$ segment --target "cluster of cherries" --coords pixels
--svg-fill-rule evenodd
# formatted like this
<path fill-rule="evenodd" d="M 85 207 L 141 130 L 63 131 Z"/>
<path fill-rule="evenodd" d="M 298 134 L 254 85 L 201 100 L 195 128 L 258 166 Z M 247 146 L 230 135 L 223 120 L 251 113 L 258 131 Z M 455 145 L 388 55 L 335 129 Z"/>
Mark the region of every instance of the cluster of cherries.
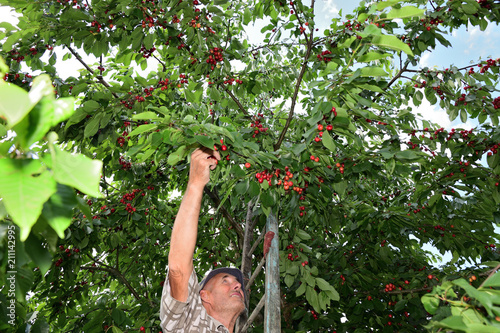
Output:
<path fill-rule="evenodd" d="M 361 25 L 360 23 L 356 22 L 352 22 L 349 20 L 347 20 L 344 24 L 344 33 L 346 27 L 349 31 L 356 30 L 360 30 L 362 26 Z"/>
<path fill-rule="evenodd" d="M 57 0 L 57 3 L 65 5 L 69 4 L 73 6 L 76 6 L 77 9 L 80 9 L 80 7 L 77 0 Z M 87 7 L 87 4 L 84 4 L 84 7 Z"/>
<path fill-rule="evenodd" d="M 142 189 L 134 189 L 129 193 L 125 193 L 120 200 L 120 204 L 121 203 L 125 205 L 125 210 L 131 214 L 135 212 L 136 208 L 132 206 L 133 205 L 129 202 L 131 201 L 137 196 L 135 195 L 139 193 L 143 196 L 145 196 L 145 194 Z"/>
<path fill-rule="evenodd" d="M 117 142 L 122 148 L 126 141 L 127 140 L 129 139 L 128 134 L 128 132 L 127 131 L 123 131 L 121 136 L 117 138 Z M 121 155 L 120 158 L 121 160 Z"/>
<path fill-rule="evenodd" d="M 145 45 L 141 46 L 140 52 L 143 54 L 143 58 L 144 58 L 148 59 L 153 53 L 157 49 L 154 46 L 150 49 L 146 49 Z"/>
<path fill-rule="evenodd" d="M 255 138 L 259 133 L 264 133 L 268 131 L 268 129 L 267 127 L 263 127 L 262 120 L 264 115 L 262 113 L 258 113 L 254 120 L 250 125 L 251 128 L 255 128 L 254 133 L 251 138 Z"/>
<path fill-rule="evenodd" d="M 208 58 L 206 61 L 207 64 L 211 64 L 211 70 L 214 70 L 214 66 L 219 62 L 223 62 L 223 50 L 220 48 L 215 47 L 211 49 L 210 48 Z"/>
<path fill-rule="evenodd" d="M 10 51 L 11 56 L 13 61 L 17 61 L 15 62 L 19 63 L 24 60 L 25 57 L 22 55 L 20 55 L 19 51 L 18 51 L 14 49 Z"/>
<path fill-rule="evenodd" d="M 155 21 L 152 17 L 148 16 L 145 20 L 142 20 L 141 24 L 142 28 L 146 28 L 146 27 L 150 28 L 154 26 L 155 25 Z"/>
<path fill-rule="evenodd" d="M 490 0 L 477 0 L 478 3 L 481 7 L 491 10 L 492 8 L 491 4 L 492 5 Z"/>
<path fill-rule="evenodd" d="M 438 18 L 429 18 L 427 19 L 421 19 L 420 21 L 427 31 L 430 31 L 433 27 L 437 27 L 439 24 L 444 22 L 442 19 Z"/>
<path fill-rule="evenodd" d="M 500 109 L 500 96 L 498 97 L 496 97 L 493 101 L 492 103 L 495 110 L 498 109 Z"/>
<path fill-rule="evenodd" d="M 99 22 L 95 20 L 91 22 L 91 27 L 96 28 L 95 32 L 98 33 L 100 32 L 102 27 L 100 23 L 97 23 Z M 90 33 L 94 33 L 94 30 L 90 30 Z"/>
<path fill-rule="evenodd" d="M 268 173 L 268 171 L 266 170 L 264 170 L 260 172 L 257 172 L 255 176 L 259 183 L 264 183 L 262 182 L 267 181 L 269 186 L 273 185 L 272 184 L 271 179 L 276 175 L 280 173 Z M 224 147 L 223 145 L 222 147 Z M 223 148 L 222 150 L 224 150 Z"/>
<path fill-rule="evenodd" d="M 71 254 L 71 249 L 67 248 L 66 248 L 62 245 L 59 246 L 60 251 L 64 251 L 65 252 L 67 257 L 70 257 L 72 253 Z M 55 266 L 58 267 L 62 264 L 63 260 L 63 258 L 61 257 L 55 262 Z M 74 248 L 73 251 L 74 253 L 78 253 L 81 251 L 77 248 Z"/>
<path fill-rule="evenodd" d="M 125 160 L 124 160 L 122 156 L 120 156 L 119 159 L 119 163 L 122 167 L 123 170 L 129 170 L 131 167 L 131 163 Z"/>
<path fill-rule="evenodd" d="M 324 61 L 326 63 L 330 62 L 333 59 L 330 57 L 325 57 L 328 55 L 332 54 L 332 52 L 328 50 L 324 50 L 326 51 L 322 51 L 321 53 L 317 55 L 317 59 L 320 61 Z"/>
<path fill-rule="evenodd" d="M 314 320 L 318 320 L 318 314 L 313 310 L 310 311 L 313 316 Z"/>

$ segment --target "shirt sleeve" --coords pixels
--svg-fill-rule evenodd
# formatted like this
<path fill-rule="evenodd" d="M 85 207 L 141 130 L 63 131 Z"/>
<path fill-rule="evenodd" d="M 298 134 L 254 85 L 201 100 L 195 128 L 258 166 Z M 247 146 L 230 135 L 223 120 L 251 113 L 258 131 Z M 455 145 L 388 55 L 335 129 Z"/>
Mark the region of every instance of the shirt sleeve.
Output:
<path fill-rule="evenodd" d="M 160 309 L 160 313 L 161 327 L 164 332 L 184 332 L 190 325 L 193 319 L 200 315 L 199 313 L 202 307 L 201 299 L 199 295 L 199 291 L 200 289 L 195 271 L 193 269 L 188 282 L 188 297 L 186 302 L 181 302 L 175 299 L 171 296 L 168 274 L 167 274 L 162 293 Z"/>

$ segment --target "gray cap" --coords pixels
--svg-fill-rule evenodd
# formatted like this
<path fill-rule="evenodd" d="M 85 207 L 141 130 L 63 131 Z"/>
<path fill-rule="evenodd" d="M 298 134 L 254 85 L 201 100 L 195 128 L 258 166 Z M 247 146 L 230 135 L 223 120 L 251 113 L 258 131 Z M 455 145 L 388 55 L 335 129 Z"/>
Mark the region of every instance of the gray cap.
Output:
<path fill-rule="evenodd" d="M 241 290 L 242 288 L 244 295 L 246 301 L 247 297 L 247 294 L 243 277 L 243 273 L 237 268 L 226 267 L 222 267 L 222 268 L 215 269 L 209 272 L 209 273 L 199 284 L 201 289 L 205 288 L 204 287 L 208 282 L 208 281 L 216 275 L 222 273 L 226 273 L 236 277 L 237 281 L 241 283 Z"/>

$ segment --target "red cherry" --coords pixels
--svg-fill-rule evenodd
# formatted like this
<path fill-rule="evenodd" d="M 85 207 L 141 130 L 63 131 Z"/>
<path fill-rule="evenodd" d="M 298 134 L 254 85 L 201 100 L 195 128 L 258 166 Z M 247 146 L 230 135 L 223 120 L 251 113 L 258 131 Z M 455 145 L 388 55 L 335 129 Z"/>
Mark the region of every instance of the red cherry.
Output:
<path fill-rule="evenodd" d="M 143 326 L 141 326 L 140 329 L 141 332 L 145 332 L 145 327 Z"/>
<path fill-rule="evenodd" d="M 246 162 L 245 165 L 246 168 L 250 168 L 251 166 L 252 165 L 248 162 Z"/>
<path fill-rule="evenodd" d="M 226 151 L 227 150 L 227 146 L 226 145 L 222 145 L 221 148 L 222 151 Z"/>
<path fill-rule="evenodd" d="M 323 125 L 322 124 L 318 124 L 317 128 L 319 131 L 323 131 Z"/>

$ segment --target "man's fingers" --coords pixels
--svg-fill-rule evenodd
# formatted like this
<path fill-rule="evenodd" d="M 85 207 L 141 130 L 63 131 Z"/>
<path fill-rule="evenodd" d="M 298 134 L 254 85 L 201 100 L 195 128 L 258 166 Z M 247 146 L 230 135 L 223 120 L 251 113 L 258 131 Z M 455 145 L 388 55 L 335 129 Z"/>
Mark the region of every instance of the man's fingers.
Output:
<path fill-rule="evenodd" d="M 221 158 L 219 152 L 217 151 L 212 150 L 212 153 L 214 157 L 218 160 L 222 159 Z"/>
<path fill-rule="evenodd" d="M 210 158 L 211 163 L 210 164 L 210 170 L 214 170 L 216 167 L 218 163 L 218 161 L 219 160 L 215 159 L 215 157 L 211 157 L 213 158 Z"/>
<path fill-rule="evenodd" d="M 219 152 L 205 147 L 201 147 L 194 150 L 192 154 L 192 157 L 200 156 L 200 157 L 208 159 L 210 158 L 214 158 L 217 160 L 221 160 Z"/>

